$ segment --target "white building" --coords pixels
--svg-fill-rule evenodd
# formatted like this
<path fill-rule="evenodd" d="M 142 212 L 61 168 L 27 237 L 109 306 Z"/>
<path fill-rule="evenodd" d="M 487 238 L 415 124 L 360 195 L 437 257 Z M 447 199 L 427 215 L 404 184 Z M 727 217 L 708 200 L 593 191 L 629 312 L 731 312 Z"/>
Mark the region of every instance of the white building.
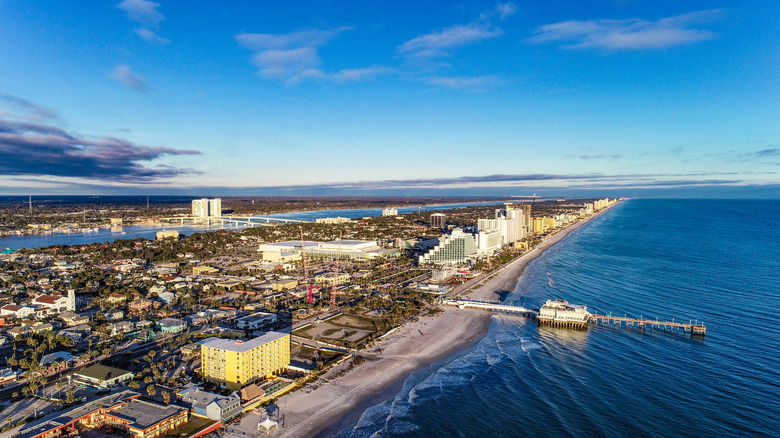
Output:
<path fill-rule="evenodd" d="M 222 213 L 221 198 L 216 198 L 208 200 L 209 210 L 209 216 L 214 217 L 221 217 Z"/>
<path fill-rule="evenodd" d="M 8 304 L 0 307 L 0 315 L 6 315 L 13 316 L 17 318 L 24 318 L 31 315 L 35 312 L 35 308 L 30 306 L 19 306 Z"/>
<path fill-rule="evenodd" d="M 528 231 L 524 204 L 517 208 L 510 204 L 506 204 L 505 209 L 495 209 L 495 219 L 479 219 L 477 228 L 481 231 L 500 231 L 504 245 L 509 245 L 528 236 Z M 530 205 L 528 209 L 530 213 Z"/>
<path fill-rule="evenodd" d="M 247 329 L 251 330 L 261 328 L 277 321 L 277 314 L 262 312 L 258 312 L 236 319 L 235 321 L 237 329 Z"/>
<path fill-rule="evenodd" d="M 488 231 L 484 231 L 480 230 L 476 236 L 478 254 L 483 255 L 490 255 L 501 249 L 503 240 L 500 230 Z"/>
<path fill-rule="evenodd" d="M 221 198 L 208 199 L 206 198 L 192 200 L 192 217 L 221 217 L 222 215 Z"/>
<path fill-rule="evenodd" d="M 58 312 L 63 312 L 68 310 L 69 305 L 69 301 L 68 297 L 60 297 L 48 295 L 39 295 L 33 300 L 32 304 L 35 306 L 43 307 L 55 310 Z"/>
<path fill-rule="evenodd" d="M 323 218 L 315 219 L 315 223 L 332 224 L 336 224 L 347 223 L 351 221 L 349 218 L 340 217 L 337 217 L 333 218 Z"/>
<path fill-rule="evenodd" d="M 396 249 L 382 249 L 375 241 L 353 240 L 335 240 L 330 242 L 300 241 L 291 241 L 261 244 L 257 251 L 262 253 L 263 260 L 284 260 L 284 253 L 294 253 L 299 254 L 304 251 L 306 259 L 315 259 L 334 260 L 338 257 L 344 260 L 367 260 L 382 256 L 387 257 L 397 256 L 401 252 Z M 278 258 L 271 253 L 279 253 Z"/>
<path fill-rule="evenodd" d="M 544 306 L 541 307 L 538 316 L 539 322 L 554 323 L 561 323 L 566 324 L 583 325 L 587 324 L 590 314 L 587 310 L 586 306 L 569 304 L 566 300 L 559 299 L 555 300 L 547 300 Z"/>
<path fill-rule="evenodd" d="M 439 238 L 439 244 L 433 247 L 426 253 L 418 257 L 418 264 L 432 263 L 435 264 L 459 264 L 464 263 L 478 253 L 478 247 L 474 235 L 465 233 L 461 228 L 454 228 L 450 235 L 445 235 Z"/>
<path fill-rule="evenodd" d="M 397 208 L 389 207 L 382 210 L 382 216 L 397 216 L 398 214 Z"/>

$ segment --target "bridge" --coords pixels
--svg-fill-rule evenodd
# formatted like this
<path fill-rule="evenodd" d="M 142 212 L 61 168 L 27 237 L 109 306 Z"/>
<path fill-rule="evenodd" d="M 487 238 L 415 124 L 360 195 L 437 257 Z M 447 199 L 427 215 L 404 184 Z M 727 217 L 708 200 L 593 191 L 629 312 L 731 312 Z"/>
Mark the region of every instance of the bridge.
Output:
<path fill-rule="evenodd" d="M 178 216 L 176 217 L 162 217 L 158 219 L 163 222 L 178 222 L 183 225 L 186 222 L 211 224 L 212 222 L 244 224 L 249 225 L 266 225 L 272 223 L 306 223 L 306 221 L 263 216 L 212 216 L 204 217 L 182 216 Z"/>
<path fill-rule="evenodd" d="M 538 314 L 538 310 L 517 306 L 507 305 L 499 303 L 472 300 L 458 299 L 446 299 L 441 302 L 446 305 L 456 306 L 461 309 L 469 308 L 473 308 L 493 311 L 495 313 L 502 313 L 525 316 L 532 317 L 536 317 Z"/>

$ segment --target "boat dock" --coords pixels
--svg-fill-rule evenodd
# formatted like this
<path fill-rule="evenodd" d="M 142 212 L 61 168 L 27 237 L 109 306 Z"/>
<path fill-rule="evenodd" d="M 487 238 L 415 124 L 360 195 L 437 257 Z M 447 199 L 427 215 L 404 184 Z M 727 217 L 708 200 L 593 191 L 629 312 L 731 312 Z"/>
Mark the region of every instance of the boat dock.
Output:
<path fill-rule="evenodd" d="M 656 330 L 660 332 L 679 334 L 689 334 L 693 336 L 706 336 L 706 326 L 700 322 L 690 322 L 665 321 L 640 318 L 622 317 L 596 314 L 588 312 L 586 306 L 572 305 L 564 300 L 549 300 L 539 310 L 493 302 L 479 301 L 460 299 L 446 299 L 441 301 L 442 304 L 456 306 L 461 309 L 470 308 L 489 310 L 495 313 L 501 313 L 522 316 L 536 319 L 540 324 L 579 329 L 587 329 L 588 325 L 621 328 L 634 328 L 640 330 Z"/>

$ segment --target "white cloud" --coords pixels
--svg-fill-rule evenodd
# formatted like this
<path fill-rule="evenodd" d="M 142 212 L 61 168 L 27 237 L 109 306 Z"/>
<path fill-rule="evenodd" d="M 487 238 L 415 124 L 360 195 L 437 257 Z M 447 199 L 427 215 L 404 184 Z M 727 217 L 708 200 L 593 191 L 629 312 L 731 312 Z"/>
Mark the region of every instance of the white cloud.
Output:
<path fill-rule="evenodd" d="M 136 34 L 146 41 L 157 44 L 166 44 L 171 41 L 162 37 L 152 29 L 157 29 L 160 22 L 165 20 L 165 16 L 160 13 L 157 9 L 161 4 L 146 0 L 124 0 L 116 6 L 125 12 L 127 17 L 131 20 L 141 24 L 140 28 L 135 29 Z"/>
<path fill-rule="evenodd" d="M 146 94 L 148 90 L 145 79 L 131 70 L 128 65 L 120 65 L 115 68 L 109 76 L 125 86 Z"/>
<path fill-rule="evenodd" d="M 495 37 L 503 34 L 503 31 L 489 24 L 472 24 L 466 25 L 459 25 L 450 27 L 438 32 L 434 32 L 420 36 L 406 42 L 397 48 L 398 53 L 409 55 L 420 58 L 426 58 L 452 55 L 447 49 L 452 49 Z"/>
<path fill-rule="evenodd" d="M 149 42 L 159 44 L 166 44 L 170 43 L 170 40 L 162 37 L 153 31 L 149 29 L 145 28 L 139 28 L 135 30 L 136 34 L 140 36 L 143 39 Z"/>
<path fill-rule="evenodd" d="M 488 88 L 491 88 L 499 84 L 501 80 L 494 76 L 480 76 L 478 77 L 431 77 L 426 79 L 427 83 L 445 88 L 470 91 L 474 92 L 483 91 Z"/>
<path fill-rule="evenodd" d="M 258 67 L 260 75 L 272 79 L 287 79 L 302 72 L 316 68 L 320 65 L 320 61 L 318 53 L 316 49 L 312 47 L 304 47 L 300 48 L 287 50 L 267 50 L 256 53 L 252 58 L 253 64 Z"/>
<path fill-rule="evenodd" d="M 341 27 L 331 30 L 309 30 L 280 34 L 243 33 L 236 36 L 236 40 L 245 47 L 249 49 L 259 51 L 271 49 L 282 49 L 295 46 L 310 47 L 320 47 L 324 45 L 344 31 L 352 29 L 352 27 Z"/>
<path fill-rule="evenodd" d="M 404 43 L 397 48 L 398 53 L 416 58 L 430 58 L 452 56 L 451 50 L 503 35 L 504 31 L 492 23 L 496 18 L 503 19 L 515 13 L 517 7 L 512 3 L 503 3 L 490 10 L 482 13 L 477 19 L 468 24 L 451 26 L 444 29 L 419 36 Z"/>
<path fill-rule="evenodd" d="M 318 49 L 326 44 L 345 31 L 353 29 L 352 27 L 340 27 L 335 29 L 325 30 L 307 30 L 281 34 L 245 33 L 236 35 L 235 39 L 241 45 L 255 52 L 251 59 L 253 64 L 258 68 L 258 74 L 268 79 L 279 80 L 289 85 L 308 80 L 315 80 L 342 83 L 374 79 L 377 75 L 393 73 L 392 69 L 378 66 L 340 70 L 334 73 L 330 73 L 320 69 L 321 61 Z"/>
<path fill-rule="evenodd" d="M 536 44 L 555 42 L 562 43 L 561 47 L 568 49 L 598 49 L 612 51 L 665 49 L 716 38 L 717 34 L 695 27 L 698 25 L 710 23 L 717 20 L 723 13 L 718 10 L 707 10 L 651 21 L 639 19 L 609 20 L 605 19 L 582 21 L 575 20 L 550 24 L 538 27 L 535 31 L 535 35 L 527 40 Z"/>
<path fill-rule="evenodd" d="M 125 0 L 117 5 L 117 8 L 123 10 L 130 19 L 144 25 L 151 26 L 157 26 L 161 21 L 165 20 L 165 17 L 155 9 L 161 5 L 152 1 L 142 0 Z"/>

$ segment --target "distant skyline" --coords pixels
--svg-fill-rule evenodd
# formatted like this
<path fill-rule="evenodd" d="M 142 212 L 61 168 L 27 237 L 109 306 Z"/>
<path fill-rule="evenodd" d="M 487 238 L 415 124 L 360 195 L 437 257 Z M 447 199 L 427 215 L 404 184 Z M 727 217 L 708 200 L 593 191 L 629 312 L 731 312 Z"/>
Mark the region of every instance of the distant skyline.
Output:
<path fill-rule="evenodd" d="M 780 2 L 630 1 L 494 2 L 312 1 L 297 6 L 282 1 L 197 3 L 141 0 L 75 2 L 0 0 L 0 194 L 153 194 L 229 196 L 318 195 L 494 195 L 700 197 L 780 198 Z"/>

